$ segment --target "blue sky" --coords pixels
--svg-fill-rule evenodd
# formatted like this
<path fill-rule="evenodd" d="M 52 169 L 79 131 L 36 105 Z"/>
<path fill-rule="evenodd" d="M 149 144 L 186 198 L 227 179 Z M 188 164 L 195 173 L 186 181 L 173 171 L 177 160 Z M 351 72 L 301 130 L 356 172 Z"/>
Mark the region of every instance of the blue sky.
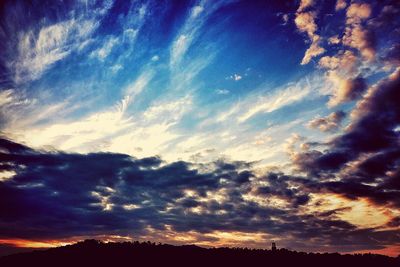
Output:
<path fill-rule="evenodd" d="M 336 218 L 361 229 L 391 231 L 400 226 L 387 226 L 400 216 L 397 202 L 388 197 L 384 205 L 374 193 L 352 196 L 345 190 L 333 189 L 328 182 L 347 181 L 346 177 L 370 158 L 390 152 L 393 162 L 385 172 L 368 181 L 355 181 L 360 186 L 371 186 L 370 191 L 383 190 L 379 183 L 393 178 L 399 163 L 396 152 L 399 121 L 387 115 L 398 111 L 389 111 L 374 104 L 380 93 L 397 81 L 399 58 L 398 6 L 395 1 L 296 1 L 88 1 L 5 1 L 0 5 L 1 38 L 0 75 L 0 131 L 2 137 L 41 153 L 81 155 L 92 155 L 96 153 L 123 154 L 136 159 L 156 157 L 162 160 L 162 166 L 184 162 L 201 172 L 216 171 L 217 162 L 227 162 L 250 164 L 249 170 L 257 177 L 273 172 L 296 176 L 297 182 L 285 184 L 291 188 L 299 186 L 298 176 L 307 179 L 322 179 L 320 187 L 302 182 L 299 190 L 307 195 L 307 205 L 300 211 L 301 215 L 340 210 Z M 219 240 L 216 244 L 226 244 L 258 246 L 268 238 L 257 236 L 261 230 L 256 227 L 251 231 L 232 227 L 225 235 L 212 228 L 209 233 Z M 378 143 L 372 147 L 352 143 L 367 119 L 379 115 L 386 124 L 376 126 L 388 131 L 365 137 L 367 142 Z M 265 207 L 283 208 L 289 200 L 276 193 L 267 204 L 260 195 L 242 192 L 244 199 Z M 378 245 L 346 247 L 331 246 L 340 251 L 370 250 L 399 251 L 400 241 L 386 241 Z M 8 169 L 3 171 L 1 181 L 6 183 L 18 178 L 19 170 Z M 208 245 L 197 231 L 190 241 Z M 138 237 L 160 238 L 157 231 L 145 234 L 137 232 Z M 281 242 L 294 248 L 297 244 L 294 237 Z M 244 236 L 249 234 L 261 241 L 250 244 Z M 100 198 L 105 212 L 109 210 L 105 198 Z M 178 231 L 172 226 L 167 226 L 163 232 Z M 224 188 L 214 191 L 215 196 L 219 196 Z M 311 251 L 325 242 L 316 242 Z M 188 229 L 189 237 L 197 229 Z M 254 181 L 251 186 L 265 183 Z M 244 239 L 237 238 L 240 231 Z"/>
<path fill-rule="evenodd" d="M 295 11 L 295 5 L 217 1 L 211 2 L 156 3 L 155 2 L 122 2 L 54 4 L 57 16 L 51 16 L 38 5 L 33 8 L 31 17 L 16 21 L 6 18 L 7 25 L 24 25 L 16 35 L 18 51 L 10 47 L 17 55 L 4 64 L 13 64 L 14 72 L 4 80 L 5 88 L 10 85 L 15 95 L 35 99 L 35 111 L 46 113 L 48 109 L 56 109 L 54 117 L 43 114 L 43 119 L 29 122 L 18 130 L 26 132 L 26 127 L 40 131 L 37 137 L 44 139 L 28 141 L 36 146 L 53 145 L 57 148 L 83 152 L 105 150 L 135 154 L 135 147 L 145 156 L 170 154 L 171 159 L 186 158 L 205 149 L 218 149 L 216 157 L 227 156 L 236 159 L 244 159 L 229 152 L 232 146 L 243 145 L 254 142 L 254 135 L 261 134 L 271 126 L 278 127 L 292 121 L 299 121 L 294 127 L 300 127 L 305 113 L 309 118 L 317 114 L 309 114 L 325 101 L 323 93 L 311 98 L 306 96 L 313 90 L 317 90 L 318 85 L 309 82 L 316 78 L 311 67 L 298 65 L 307 46 L 302 35 L 296 31 L 295 25 L 284 19 L 284 14 Z M 73 126 L 64 132 L 62 140 L 57 142 L 60 131 L 48 136 L 49 128 L 59 125 L 60 118 L 65 126 L 80 122 L 90 128 L 90 132 L 105 131 L 109 122 L 115 125 L 115 131 L 100 133 L 95 137 L 85 137 L 87 131 L 77 133 Z M 148 148 L 146 142 L 152 135 L 161 136 L 156 148 Z M 131 140 L 128 145 L 113 146 L 114 141 L 118 137 Z M 110 117 L 97 120 L 99 124 L 90 126 L 91 118 L 100 114 Z M 195 138 L 204 138 L 203 142 L 192 148 L 189 142 Z M 25 7 L 21 2 L 4 8 L 16 10 Z M 9 130 L 6 126 L 5 132 L 16 135 L 17 126 Z M 176 148 L 178 144 L 189 140 L 188 147 Z M 222 138 L 226 140 L 217 145 L 209 142 Z M 269 109 L 269 104 L 260 104 L 267 99 L 275 106 Z M 140 131 L 145 132 L 143 138 L 131 133 Z M 275 136 L 281 141 L 288 137 L 290 133 L 283 136 Z M 69 146 L 68 140 L 80 138 Z M 25 142 L 33 137 L 24 136 Z M 221 125 L 221 117 L 227 125 Z M 237 123 L 233 117 L 240 117 Z M 306 91 L 302 86 L 310 86 Z"/>

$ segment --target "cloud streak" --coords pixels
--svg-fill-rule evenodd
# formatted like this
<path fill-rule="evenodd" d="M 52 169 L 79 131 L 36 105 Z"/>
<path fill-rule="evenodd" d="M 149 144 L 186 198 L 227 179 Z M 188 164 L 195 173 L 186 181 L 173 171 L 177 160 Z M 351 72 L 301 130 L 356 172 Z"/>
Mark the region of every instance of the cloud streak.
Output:
<path fill-rule="evenodd" d="M 45 22 L 37 28 L 28 29 L 17 37 L 18 39 L 17 51 L 13 58 L 7 62 L 7 66 L 14 75 L 14 82 L 18 84 L 34 80 L 39 79 L 45 71 L 49 69 L 52 65 L 68 56 L 73 52 L 82 49 L 87 43 L 98 26 L 101 18 L 107 11 L 110 7 L 106 3 L 90 13 L 86 14 L 80 14 L 73 16 L 67 15 L 65 19 L 53 22 Z"/>

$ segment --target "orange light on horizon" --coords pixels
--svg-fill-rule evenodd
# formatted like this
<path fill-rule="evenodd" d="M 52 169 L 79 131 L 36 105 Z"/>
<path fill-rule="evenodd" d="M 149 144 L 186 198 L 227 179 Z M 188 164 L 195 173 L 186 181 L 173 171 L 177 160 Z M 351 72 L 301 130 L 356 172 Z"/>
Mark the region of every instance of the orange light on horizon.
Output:
<path fill-rule="evenodd" d="M 109 235 L 99 235 L 95 236 L 84 236 L 76 237 L 76 236 L 68 238 L 56 240 L 52 239 L 53 240 L 34 240 L 14 238 L 0 239 L 0 244 L 8 245 L 16 247 L 25 248 L 49 248 L 69 245 L 87 239 L 95 239 L 100 240 L 107 243 L 108 242 L 132 241 L 132 238 L 127 236 Z"/>
<path fill-rule="evenodd" d="M 73 243 L 77 241 L 69 241 L 69 242 L 58 240 L 46 240 L 40 241 L 21 239 L 0 239 L 0 244 L 10 245 L 15 247 L 26 248 L 49 248 L 53 247 L 64 246 Z"/>
<path fill-rule="evenodd" d="M 396 257 L 400 255 L 400 245 L 395 245 L 393 246 L 389 246 L 382 249 L 370 250 L 361 250 L 352 252 L 352 254 L 355 253 L 359 253 L 363 254 L 368 253 L 377 254 L 388 255 L 386 256 Z"/>
<path fill-rule="evenodd" d="M 214 232 L 208 237 L 217 237 L 223 239 L 216 242 L 200 241 L 196 240 L 196 235 L 171 236 L 165 241 L 159 239 L 152 241 L 166 242 L 170 242 L 177 245 L 182 245 L 184 242 L 206 247 L 232 247 L 239 246 L 243 243 L 244 246 L 256 248 L 265 248 L 265 243 L 262 237 L 263 234 L 257 233 L 248 234 L 241 232 Z M 62 246 L 70 245 L 85 239 L 85 238 L 72 238 L 68 240 L 43 240 L 39 241 L 35 240 L 19 239 L 11 239 L 0 239 L 0 245 L 7 245 L 22 248 L 52 248 Z M 385 255 L 392 257 L 396 257 L 400 255 L 400 245 L 388 246 L 382 249 L 369 249 L 345 252 L 341 252 L 341 254 L 357 254 L 359 253 L 364 254 L 368 253 Z M 133 241 L 130 238 L 112 235 L 109 236 L 103 235 L 102 236 L 92 237 L 85 237 L 88 238 L 92 238 L 100 240 L 106 243 L 110 242 Z M 252 238 L 257 238 L 252 242 L 248 243 Z M 317 251 L 322 253 L 328 251 Z M 258 246 L 263 243 L 264 246 Z M 246 237 L 243 240 L 243 235 Z"/>

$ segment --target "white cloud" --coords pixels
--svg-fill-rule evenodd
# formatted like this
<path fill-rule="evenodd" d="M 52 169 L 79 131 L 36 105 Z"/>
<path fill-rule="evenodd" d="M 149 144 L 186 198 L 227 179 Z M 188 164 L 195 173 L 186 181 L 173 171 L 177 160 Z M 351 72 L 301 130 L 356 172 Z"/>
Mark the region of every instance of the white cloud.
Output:
<path fill-rule="evenodd" d="M 140 4 L 137 2 L 132 2 L 129 10 L 126 16 L 121 20 L 123 31 L 123 35 L 122 37 L 123 41 L 128 43 L 131 48 L 133 48 L 135 44 L 140 31 L 146 19 L 148 13 L 148 9 L 146 4 Z M 127 53 L 131 53 L 131 49 L 128 49 Z"/>
<path fill-rule="evenodd" d="M 186 52 L 191 42 L 193 37 L 183 34 L 181 34 L 175 41 L 172 47 L 171 52 L 171 64 L 174 65 L 180 61 L 183 56 Z"/>
<path fill-rule="evenodd" d="M 229 80 L 231 80 L 238 81 L 242 79 L 243 78 L 240 74 L 236 74 L 236 73 L 234 74 L 229 76 L 224 79 Z M 244 75 L 247 76 L 247 73 Z"/>
<path fill-rule="evenodd" d="M 231 127 L 231 125 L 244 122 L 256 115 L 259 114 L 272 112 L 291 105 L 303 100 L 307 97 L 309 99 L 323 95 L 329 95 L 331 91 L 324 90 L 325 86 L 324 82 L 325 78 L 318 75 L 306 77 L 294 83 L 290 83 L 282 87 L 276 88 L 269 88 L 268 92 L 265 88 L 259 88 L 256 93 L 250 94 L 236 102 L 225 104 L 219 103 L 217 111 L 211 111 L 212 115 L 208 114 L 204 120 L 199 125 L 200 128 L 214 127 L 218 125 L 225 125 Z"/>
<path fill-rule="evenodd" d="M 109 39 L 105 41 L 102 47 L 96 50 L 91 53 L 91 57 L 96 57 L 100 60 L 103 61 L 111 52 L 115 44 L 117 44 L 119 40 L 118 39 L 117 37 L 110 37 Z"/>
<path fill-rule="evenodd" d="M 6 171 L 2 170 L 4 171 L 0 171 L 0 182 L 3 182 L 8 180 L 17 174 L 16 173 L 15 171 L 10 171 L 4 170 Z"/>
<path fill-rule="evenodd" d="M 30 139 L 30 143 L 38 147 L 57 142 L 60 149 L 69 151 L 88 152 L 95 151 L 101 149 L 102 141 L 107 141 L 107 137 L 114 136 L 132 124 L 129 119 L 124 118 L 124 108 L 121 106 L 116 106 L 108 111 L 96 113 L 80 120 L 69 123 L 59 123 L 48 126 L 35 128 L 31 130 L 32 136 Z M 64 139 L 61 142 L 60 137 Z"/>
<path fill-rule="evenodd" d="M 159 61 L 160 57 L 158 55 L 154 55 L 151 59 L 151 61 L 155 62 L 158 61 Z"/>
<path fill-rule="evenodd" d="M 215 1 L 200 1 L 191 9 L 189 14 L 181 29 L 178 33 L 171 47 L 170 52 L 170 65 L 173 69 L 178 66 L 184 57 L 187 51 L 193 42 L 197 37 L 200 29 L 208 18 L 212 14 L 222 6 L 229 3 L 222 0 L 217 0 Z"/>
<path fill-rule="evenodd" d="M 124 89 L 124 92 L 126 96 L 134 97 L 141 93 L 144 89 L 149 83 L 153 77 L 155 73 L 151 70 L 145 70 L 131 83 Z"/>
<path fill-rule="evenodd" d="M 111 6 L 113 1 L 109 1 L 102 6 L 89 12 L 80 15 L 79 11 L 82 7 L 77 5 L 77 15 L 73 18 L 46 24 L 39 26 L 34 25 L 29 29 L 18 34 L 19 38 L 16 47 L 16 55 L 7 62 L 7 65 L 14 75 L 14 80 L 17 84 L 32 80 L 39 79 L 45 71 L 49 69 L 53 64 L 65 58 L 73 51 L 79 51 L 87 45 L 92 35 L 99 25 L 99 21 Z"/>
<path fill-rule="evenodd" d="M 192 96 L 188 95 L 187 96 L 173 100 L 166 101 L 156 102 L 146 110 L 143 114 L 144 119 L 151 121 L 156 119 L 171 123 L 177 122 L 182 116 L 184 113 L 189 111 L 191 105 L 193 100 Z"/>
<path fill-rule="evenodd" d="M 123 69 L 123 66 L 120 64 L 116 64 L 110 67 L 111 72 L 115 74 L 116 73 L 122 69 Z"/>
<path fill-rule="evenodd" d="M 12 89 L 9 89 L 7 90 L 0 91 L 0 108 L 12 102 L 13 100 L 13 95 L 12 97 L 13 91 Z"/>
<path fill-rule="evenodd" d="M 16 90 L 11 89 L 0 92 L 0 114 L 2 123 L 0 126 L 1 131 L 6 133 L 13 137 L 22 133 L 26 130 L 44 120 L 49 119 L 49 114 L 55 117 L 67 114 L 77 108 L 76 105 L 72 104 L 71 101 L 72 97 L 67 98 L 62 102 L 49 104 L 43 101 L 47 96 L 44 92 L 40 99 L 36 98 L 28 98 L 22 94 L 18 94 Z"/>
<path fill-rule="evenodd" d="M 234 74 L 233 79 L 236 81 L 238 81 L 242 79 L 242 76 L 238 75 L 239 74 Z"/>
<path fill-rule="evenodd" d="M 223 95 L 229 94 L 231 92 L 229 90 L 225 89 L 217 89 L 215 90 L 216 94 Z"/>
<path fill-rule="evenodd" d="M 134 29 L 128 28 L 130 29 L 125 29 L 123 33 L 125 40 L 126 38 L 129 42 L 133 43 L 136 39 L 137 35 L 139 31 L 138 29 Z"/>
<path fill-rule="evenodd" d="M 69 54 L 71 51 L 67 44 L 69 40 L 68 37 L 76 26 L 76 21 L 70 19 L 69 21 L 63 22 L 42 28 L 37 36 L 35 36 L 34 32 L 30 31 L 26 33 L 20 38 L 17 49 L 18 51 L 18 58 L 13 62 L 11 64 L 15 72 L 15 81 L 18 83 L 27 80 L 33 80 L 39 78 L 43 72 L 47 69 L 54 63 L 60 60 Z"/>
<path fill-rule="evenodd" d="M 193 7 L 191 11 L 191 16 L 189 17 L 193 19 L 196 18 L 202 11 L 203 13 L 204 7 L 200 5 L 197 5 Z"/>
<path fill-rule="evenodd" d="M 273 93 L 267 94 L 269 95 L 260 96 L 256 99 L 252 99 L 251 103 L 249 103 L 247 111 L 242 114 L 238 117 L 238 122 L 243 122 L 247 120 L 255 115 L 259 113 L 268 113 L 279 109 L 286 106 L 290 105 L 303 99 L 311 93 L 311 88 L 307 84 L 305 87 L 295 84 L 285 89 L 277 90 Z"/>

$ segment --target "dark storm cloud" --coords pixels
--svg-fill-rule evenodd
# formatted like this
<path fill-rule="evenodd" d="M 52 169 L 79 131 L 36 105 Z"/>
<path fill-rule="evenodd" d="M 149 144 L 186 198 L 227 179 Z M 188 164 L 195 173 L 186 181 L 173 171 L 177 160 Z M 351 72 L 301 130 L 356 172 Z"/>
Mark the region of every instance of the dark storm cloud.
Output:
<path fill-rule="evenodd" d="M 386 53 L 382 58 L 383 61 L 390 63 L 394 65 L 400 65 L 400 44 L 398 43 L 396 43 L 388 49 Z M 400 35 L 400 31 L 399 34 Z M 399 37 L 400 40 L 400 36 Z"/>
<path fill-rule="evenodd" d="M 0 139 L 0 157 L 2 169 L 16 171 L 14 178 L 0 182 L 0 190 L 1 202 L 0 206 L 1 220 L 3 227 L 2 236 L 29 237 L 48 237 L 117 232 L 126 233 L 132 231 L 140 233 L 145 227 L 150 226 L 157 229 L 162 229 L 166 223 L 182 230 L 210 231 L 215 228 L 236 227 L 229 219 L 239 222 L 245 218 L 234 218 L 235 209 L 240 205 L 244 206 L 241 212 L 254 215 L 261 208 L 245 204 L 241 195 L 253 174 L 246 168 L 251 165 L 238 162 L 226 163 L 220 161 L 213 163 L 213 172 L 202 173 L 189 163 L 180 161 L 162 165 L 162 161 L 156 157 L 136 159 L 126 155 L 110 153 L 75 154 L 39 152 L 5 139 Z M 212 192 L 221 188 L 223 179 L 227 194 L 226 204 L 214 203 L 200 204 L 197 197 L 206 197 L 207 192 Z M 209 216 L 188 215 L 184 213 L 186 209 L 201 206 L 212 211 Z M 196 197 L 187 197 L 183 192 L 188 189 L 196 192 Z M 215 216 L 215 212 L 223 210 L 229 211 L 222 217 Z M 136 205 L 134 209 L 129 209 L 129 205 Z M 108 211 L 107 203 L 113 206 Z"/>
<path fill-rule="evenodd" d="M 381 82 L 372 90 L 371 94 L 361 101 L 355 111 L 356 120 L 350 126 L 346 133 L 334 139 L 331 143 L 331 149 L 314 159 L 315 166 L 309 166 L 312 167 L 326 169 L 336 169 L 341 167 L 349 161 L 355 159 L 362 153 L 370 153 L 383 152 L 398 147 L 399 133 L 395 128 L 400 124 L 400 107 L 397 100 L 400 99 L 400 69 L 392 75 L 392 77 Z M 329 165 L 325 165 L 328 158 L 333 163 Z"/>
<path fill-rule="evenodd" d="M 368 22 L 369 26 L 379 33 L 384 34 L 390 34 L 394 38 L 393 33 L 400 24 L 400 20 L 399 16 L 400 12 L 400 9 L 396 0 L 387 0 L 379 4 L 382 8 L 377 16 Z"/>
<path fill-rule="evenodd" d="M 11 154 L 23 152 L 25 153 L 32 152 L 34 151 L 29 148 L 29 147 L 10 141 L 6 139 L 0 138 L 0 147 L 3 151 L 1 152 L 7 152 Z"/>
<path fill-rule="evenodd" d="M 310 199 L 308 195 L 303 193 L 298 189 L 294 188 L 290 188 L 289 183 L 292 177 L 284 175 L 275 173 L 269 173 L 264 179 L 268 182 L 269 186 L 261 186 L 256 189 L 256 194 L 267 197 L 270 196 L 277 196 L 282 199 L 285 199 L 292 203 L 294 207 L 298 207 L 298 206 L 306 204 Z"/>
<path fill-rule="evenodd" d="M 398 170 L 400 166 L 400 157 L 399 132 L 397 128 L 400 124 L 400 106 L 398 102 L 400 98 L 400 70 L 396 70 L 390 77 L 385 79 L 372 88 L 367 96 L 359 102 L 353 113 L 353 121 L 344 134 L 333 139 L 329 144 L 329 148 L 323 152 L 315 150 L 300 153 L 294 156 L 294 163 L 311 176 L 325 179 L 340 177 L 341 181 L 329 182 L 314 183 L 314 189 L 319 188 L 341 194 L 353 199 L 360 197 L 366 197 L 377 203 L 391 203 L 400 207 L 398 180 Z M 368 185 L 364 182 L 369 183 L 374 182 L 378 185 Z M 353 167 L 347 164 L 352 161 Z"/>
<path fill-rule="evenodd" d="M 339 244 L 339 238 L 351 240 L 347 245 L 355 245 L 354 250 L 362 247 L 379 248 L 388 243 L 392 235 L 388 234 L 364 243 L 364 236 L 358 233 L 356 227 L 334 217 L 336 211 L 323 215 L 303 215 L 298 212 L 298 207 L 307 204 L 309 200 L 308 192 L 320 190 L 314 182 L 298 177 L 294 177 L 278 173 L 271 173 L 257 178 L 248 168 L 252 165 L 244 162 L 229 162 L 218 161 L 208 164 L 207 172 L 199 170 L 199 166 L 181 161 L 167 164 L 157 157 L 138 159 L 122 154 L 109 153 L 73 154 L 37 151 L 5 139 L 0 139 L 0 162 L 16 173 L 14 177 L 0 182 L 0 238 L 25 238 L 44 239 L 67 238 L 72 236 L 119 235 L 149 235 L 146 231 L 149 227 L 163 231 L 168 224 L 175 232 L 195 231 L 199 233 L 209 233 L 215 231 L 263 232 L 274 235 L 283 235 L 296 240 L 324 237 L 320 244 Z M 245 193 L 253 193 L 266 199 L 277 197 L 286 201 L 291 205 L 283 209 L 272 206 L 266 206 L 244 198 Z M 219 189 L 224 192 L 220 200 L 210 199 L 202 201 L 209 196 L 218 193 Z M 252 183 L 252 179 L 267 182 L 269 186 L 261 186 Z M 373 228 L 364 233 L 374 237 L 379 234 Z M 201 213 L 190 212 L 192 208 L 201 209 Z M 185 194 L 185 190 L 190 190 L 192 195 Z"/>
<path fill-rule="evenodd" d="M 365 92 L 367 88 L 367 84 L 364 78 L 362 77 L 355 77 L 357 78 L 352 78 L 345 81 L 343 88 L 341 89 L 343 94 L 341 101 L 346 102 L 358 99 Z M 368 43 L 368 47 L 372 47 L 372 45 Z"/>

